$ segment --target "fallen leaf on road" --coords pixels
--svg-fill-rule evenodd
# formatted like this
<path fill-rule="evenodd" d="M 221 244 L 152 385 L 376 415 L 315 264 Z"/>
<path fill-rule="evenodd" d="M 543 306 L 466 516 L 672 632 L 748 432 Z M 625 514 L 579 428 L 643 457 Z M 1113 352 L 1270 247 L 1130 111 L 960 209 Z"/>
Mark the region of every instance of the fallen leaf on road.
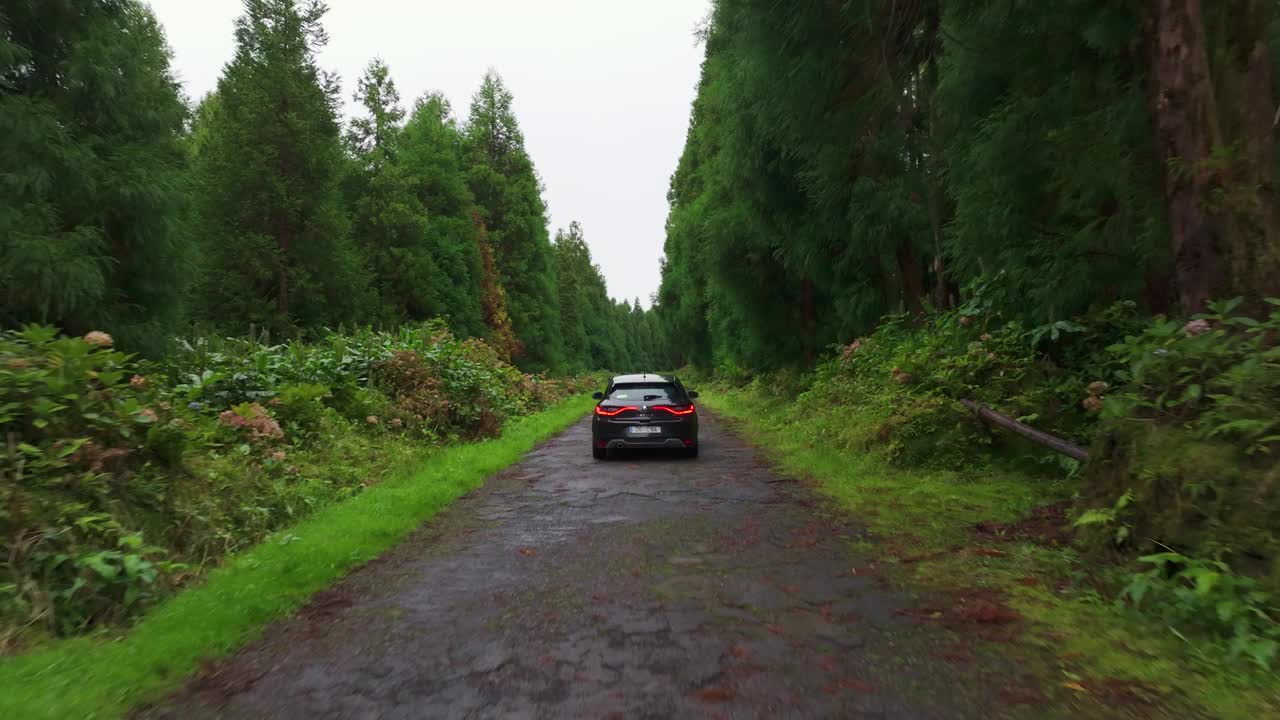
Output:
<path fill-rule="evenodd" d="M 872 686 L 860 680 L 848 678 L 840 680 L 841 687 L 858 692 L 867 693 L 873 692 Z"/>
<path fill-rule="evenodd" d="M 895 610 L 895 615 L 906 617 L 919 620 L 930 620 L 942 618 L 943 614 L 940 610 L 932 608 L 904 608 Z"/>
<path fill-rule="evenodd" d="M 955 614 L 958 618 L 982 624 L 1005 624 L 1018 620 L 1020 616 L 1017 612 L 1009 608 L 983 599 L 979 599 L 972 603 L 957 610 Z"/>
<path fill-rule="evenodd" d="M 528 557 L 532 556 L 536 553 L 532 548 L 524 547 L 519 549 L 519 553 L 523 556 Z"/>
<path fill-rule="evenodd" d="M 1069 689 L 1079 692 L 1083 693 L 1087 693 L 1087 689 L 1078 682 L 1067 682 L 1063 683 L 1063 687 Z"/>
<path fill-rule="evenodd" d="M 708 687 L 702 689 L 699 693 L 700 699 L 707 702 L 726 702 L 731 700 L 735 697 L 735 693 L 730 689 L 718 687 Z"/>

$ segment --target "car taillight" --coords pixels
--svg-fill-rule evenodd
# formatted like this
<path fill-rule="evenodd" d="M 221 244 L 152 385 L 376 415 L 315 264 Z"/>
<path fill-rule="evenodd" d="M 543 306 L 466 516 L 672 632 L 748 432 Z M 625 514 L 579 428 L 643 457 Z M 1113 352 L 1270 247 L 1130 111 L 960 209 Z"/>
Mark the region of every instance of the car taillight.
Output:
<path fill-rule="evenodd" d="M 611 417 L 618 415 L 623 412 L 631 410 L 636 410 L 637 408 L 633 406 L 628 406 L 616 408 L 611 410 L 607 410 L 601 406 L 597 405 L 595 409 L 595 413 L 600 416 Z"/>
<path fill-rule="evenodd" d="M 677 416 L 681 416 L 693 414 L 696 410 L 695 405 L 691 404 L 686 406 L 656 406 L 656 409 L 663 410 Z"/>

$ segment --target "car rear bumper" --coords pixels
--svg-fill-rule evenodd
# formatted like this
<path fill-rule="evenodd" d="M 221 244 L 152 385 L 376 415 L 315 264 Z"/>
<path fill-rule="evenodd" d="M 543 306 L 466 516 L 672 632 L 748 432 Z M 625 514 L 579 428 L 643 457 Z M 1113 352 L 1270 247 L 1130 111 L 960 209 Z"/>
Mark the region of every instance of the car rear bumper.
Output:
<path fill-rule="evenodd" d="M 693 440 L 688 440 L 672 437 L 658 439 L 618 439 L 600 440 L 609 450 L 627 449 L 687 448 L 695 444 Z"/>
<path fill-rule="evenodd" d="M 696 416 L 679 420 L 647 421 L 634 421 L 630 420 L 612 421 L 596 417 L 593 422 L 592 435 L 593 446 L 597 448 L 619 449 L 634 448 L 689 448 L 696 447 L 698 439 L 698 423 Z M 638 425 L 662 427 L 657 435 L 641 435 L 630 432 L 629 429 Z"/>

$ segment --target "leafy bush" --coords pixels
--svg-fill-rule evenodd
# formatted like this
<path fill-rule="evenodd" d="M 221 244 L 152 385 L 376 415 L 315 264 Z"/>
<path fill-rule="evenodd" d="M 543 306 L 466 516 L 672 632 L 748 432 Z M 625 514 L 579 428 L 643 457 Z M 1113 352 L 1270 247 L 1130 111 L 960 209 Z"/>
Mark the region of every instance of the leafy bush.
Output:
<path fill-rule="evenodd" d="M 435 427 L 447 426 L 447 402 L 441 389 L 442 381 L 415 351 L 404 350 L 395 353 L 378 367 L 379 381 L 390 397 L 398 419 L 407 420 L 409 428 L 429 435 Z"/>
<path fill-rule="evenodd" d="M 1177 552 L 1168 551 L 1139 558 L 1141 562 L 1152 566 L 1148 571 L 1134 575 L 1123 595 L 1137 607 L 1145 607 L 1161 614 L 1181 638 L 1185 632 L 1198 631 L 1225 642 L 1228 657 L 1246 657 L 1263 668 L 1270 668 L 1280 652 L 1280 609 L 1274 605 L 1271 594 L 1262 591 L 1253 579 L 1234 574 L 1226 563 L 1217 560 L 1209 561 L 1188 557 Z"/>
<path fill-rule="evenodd" d="M 1121 376 L 1129 383 L 1125 391 L 1108 397 L 1106 416 L 1114 419 L 1139 416 L 1167 423 L 1188 422 L 1203 438 L 1222 438 L 1239 445 L 1246 454 L 1268 453 L 1280 446 L 1280 345 L 1280 310 L 1273 311 L 1265 322 L 1233 313 L 1242 302 L 1238 299 L 1211 304 L 1211 311 L 1187 322 L 1159 319 L 1145 331 L 1111 347 Z M 1280 309 L 1280 300 L 1272 299 L 1267 302 Z"/>
<path fill-rule="evenodd" d="M 842 440 L 846 446 L 881 447 L 891 461 L 899 465 L 975 470 L 993 462 L 1017 459 L 1030 472 L 1076 472 L 1043 449 L 1007 433 L 994 432 L 982 425 L 958 400 L 965 399 L 983 403 L 1041 429 L 1086 444 L 1097 428 L 1098 413 L 1085 402 L 1109 369 L 1105 349 L 1117 339 L 1117 326 L 1129 327 L 1134 309 L 1120 304 L 1085 317 L 1031 330 L 974 307 L 913 320 L 904 316 L 886 318 L 871 335 L 842 346 L 795 390 L 801 401 L 817 407 L 837 405 L 849 412 L 851 429 Z M 775 383 L 794 384 L 771 377 L 756 380 L 763 387 Z"/>
<path fill-rule="evenodd" d="M 878 431 L 886 446 L 889 460 L 899 466 L 953 469 L 965 469 L 974 466 L 985 455 L 992 440 L 963 408 L 941 398 L 927 396 L 908 400 L 897 405 Z"/>
<path fill-rule="evenodd" d="M 1214 557 L 1238 572 L 1252 575 L 1270 591 L 1280 590 L 1280 472 L 1273 456 L 1280 446 L 1280 309 L 1262 320 L 1235 314 L 1239 300 L 1211 304 L 1211 311 L 1188 322 L 1157 318 L 1149 327 L 1111 346 L 1113 372 L 1123 382 L 1105 397 L 1104 424 L 1093 447 L 1082 498 L 1087 508 L 1109 508 L 1123 496 L 1131 499 L 1114 517 L 1114 524 L 1132 530 L 1121 536 L 1112 535 L 1104 524 L 1082 536 L 1094 551 L 1149 552 L 1168 547 L 1191 556 Z"/>
<path fill-rule="evenodd" d="M 318 430 L 326 412 L 325 400 L 332 397 L 329 387 L 318 383 L 300 383 L 281 386 L 276 396 L 267 403 L 278 417 L 284 432 L 288 437 L 311 439 Z"/>
<path fill-rule="evenodd" d="M 98 624 L 123 621 L 206 565 L 323 505 L 348 497 L 390 470 L 390 459 L 410 457 L 423 441 L 496 435 L 508 419 L 545 407 L 592 384 L 592 380 L 553 380 L 520 373 L 480 339 L 456 340 L 441 321 L 391 332 L 328 333 L 313 343 L 270 344 L 265 338 L 239 339 L 204 338 L 179 343 L 174 353 L 156 363 L 140 363 L 112 349 L 111 337 L 99 332 L 71 339 L 42 326 L 0 334 L 0 634 L 0 646 L 24 625 L 66 635 Z"/>

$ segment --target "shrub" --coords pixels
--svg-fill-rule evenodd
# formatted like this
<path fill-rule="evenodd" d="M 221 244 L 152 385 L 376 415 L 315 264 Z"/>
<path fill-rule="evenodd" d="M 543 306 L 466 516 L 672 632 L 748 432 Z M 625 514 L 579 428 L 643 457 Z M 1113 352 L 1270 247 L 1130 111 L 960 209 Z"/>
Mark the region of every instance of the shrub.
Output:
<path fill-rule="evenodd" d="M 889 460 L 897 465 L 946 469 L 963 469 L 979 463 L 984 457 L 992 439 L 959 404 L 942 398 L 925 396 L 898 404 L 879 430 L 881 438 L 886 442 Z"/>
<path fill-rule="evenodd" d="M 180 419 L 175 418 L 166 422 L 157 422 L 152 424 L 145 437 L 145 448 L 164 466 L 170 468 L 177 468 L 181 463 L 188 446 L 188 426 Z"/>
<path fill-rule="evenodd" d="M 1271 594 L 1261 590 L 1253 579 L 1234 574 L 1226 563 L 1217 560 L 1209 561 L 1188 557 L 1177 552 L 1167 551 L 1139 558 L 1151 569 L 1134 575 L 1123 594 L 1135 606 L 1160 614 L 1181 637 L 1184 632 L 1199 632 L 1224 642 L 1227 656 L 1231 658 L 1246 657 L 1262 668 L 1270 668 L 1280 654 L 1280 608 L 1275 605 Z"/>
<path fill-rule="evenodd" d="M 257 403 L 242 403 L 218 414 L 218 421 L 221 426 L 233 430 L 238 438 L 254 442 L 264 442 L 284 439 L 283 431 L 277 422 L 263 406 Z"/>
<path fill-rule="evenodd" d="M 1212 312 L 1197 316 L 1190 322 L 1159 319 L 1140 334 L 1129 337 L 1111 348 L 1119 374 L 1127 383 L 1127 387 L 1106 400 L 1107 418 L 1141 417 L 1164 423 L 1188 422 L 1204 438 L 1219 437 L 1238 445 L 1246 454 L 1268 453 L 1280 447 L 1280 345 L 1280 310 L 1273 311 L 1266 321 L 1232 314 L 1242 301 L 1238 299 L 1211 304 Z M 1280 301 L 1273 298 L 1267 302 L 1280 309 Z"/>
<path fill-rule="evenodd" d="M 349 497 L 387 471 L 390 459 L 409 457 L 424 440 L 495 435 L 510 417 L 544 407 L 586 387 L 581 380 L 565 381 L 521 374 L 480 339 L 456 340 L 441 321 L 387 332 L 327 333 L 314 341 L 272 344 L 266 339 L 203 338 L 177 343 L 173 353 L 159 362 L 144 365 L 112 349 L 112 338 L 98 331 L 81 338 L 60 337 L 51 327 L 0 333 L 0 622 L 6 627 L 42 627 L 53 633 L 73 633 L 94 625 L 122 621 L 206 565 L 322 505 Z M 411 431 L 416 445 L 402 438 Z"/>
<path fill-rule="evenodd" d="M 1093 551 L 1147 552 L 1168 547 L 1195 557 L 1213 557 L 1255 577 L 1271 590 L 1280 589 L 1280 473 L 1273 454 L 1280 449 L 1280 351 L 1275 344 L 1280 331 L 1280 311 L 1273 311 L 1265 321 L 1232 314 L 1239 302 L 1213 303 L 1211 312 L 1186 322 L 1158 318 L 1148 328 L 1112 346 L 1113 364 L 1124 383 L 1105 396 L 1103 428 L 1092 448 L 1083 496 L 1086 508 L 1112 508 L 1123 495 L 1132 499 L 1112 520 L 1083 535 Z M 1132 530 L 1119 538 L 1107 531 L 1112 523 Z"/>
<path fill-rule="evenodd" d="M 317 431 L 326 412 L 325 401 L 333 396 L 326 385 L 314 383 L 285 384 L 280 387 L 275 397 L 268 402 L 270 409 L 279 419 L 284 431 L 291 437 L 303 440 L 311 439 Z"/>
<path fill-rule="evenodd" d="M 385 389 L 398 413 L 408 422 L 410 428 L 429 433 L 446 426 L 448 405 L 441 389 L 442 382 L 416 352 L 405 350 L 394 353 L 390 359 L 380 364 L 377 369 L 379 384 Z"/>

